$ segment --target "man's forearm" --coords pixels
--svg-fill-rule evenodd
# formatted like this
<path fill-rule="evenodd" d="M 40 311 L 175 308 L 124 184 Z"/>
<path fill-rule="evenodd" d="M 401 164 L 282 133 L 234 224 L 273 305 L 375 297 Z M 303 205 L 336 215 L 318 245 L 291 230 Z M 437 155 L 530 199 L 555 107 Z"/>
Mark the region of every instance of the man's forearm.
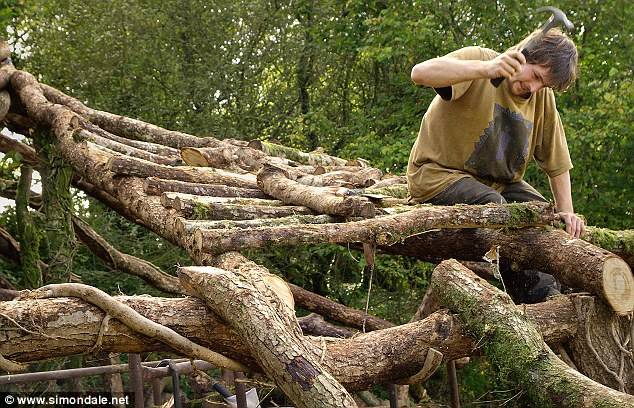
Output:
<path fill-rule="evenodd" d="M 574 213 L 571 190 L 570 176 L 569 171 L 567 171 L 555 177 L 549 178 L 551 190 L 555 201 L 555 205 L 557 212 L 565 212 Z"/>
<path fill-rule="evenodd" d="M 437 88 L 450 86 L 458 83 L 486 77 L 486 61 L 470 60 L 462 60 L 446 57 L 439 57 L 415 65 L 411 74 L 412 81 L 418 85 L 422 85 Z"/>

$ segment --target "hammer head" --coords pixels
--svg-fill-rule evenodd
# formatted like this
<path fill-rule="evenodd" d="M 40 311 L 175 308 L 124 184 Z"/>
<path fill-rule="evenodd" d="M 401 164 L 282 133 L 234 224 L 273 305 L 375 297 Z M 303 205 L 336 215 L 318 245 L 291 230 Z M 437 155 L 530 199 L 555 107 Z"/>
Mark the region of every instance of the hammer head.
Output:
<path fill-rule="evenodd" d="M 563 11 L 555 7 L 549 6 L 539 8 L 535 12 L 551 12 L 552 14 L 551 18 L 541 27 L 542 33 L 545 33 L 550 30 L 550 29 L 561 25 L 565 29 L 571 32 L 574 30 L 574 25 L 567 17 Z"/>

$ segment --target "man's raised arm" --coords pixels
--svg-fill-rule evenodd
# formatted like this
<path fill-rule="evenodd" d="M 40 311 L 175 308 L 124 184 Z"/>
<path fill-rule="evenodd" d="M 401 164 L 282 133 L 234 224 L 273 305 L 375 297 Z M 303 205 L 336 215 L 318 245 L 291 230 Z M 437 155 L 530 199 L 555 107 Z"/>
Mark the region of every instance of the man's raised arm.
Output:
<path fill-rule="evenodd" d="M 411 78 L 414 84 L 437 88 L 447 87 L 458 83 L 483 78 L 494 78 L 503 77 L 508 78 L 521 71 L 522 65 L 527 62 L 524 56 L 520 51 L 511 50 L 499 55 L 494 59 L 489 61 L 473 60 L 462 60 L 455 58 L 445 56 L 431 59 L 418 64 L 413 67 L 411 74 Z"/>

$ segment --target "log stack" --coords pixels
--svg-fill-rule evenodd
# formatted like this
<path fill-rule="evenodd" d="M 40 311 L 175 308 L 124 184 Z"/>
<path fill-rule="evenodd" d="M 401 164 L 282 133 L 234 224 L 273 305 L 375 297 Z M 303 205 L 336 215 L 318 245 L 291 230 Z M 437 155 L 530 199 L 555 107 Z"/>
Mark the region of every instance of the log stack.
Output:
<path fill-rule="evenodd" d="M 347 390 L 365 389 L 380 383 L 411 383 L 425 379 L 439 363 L 471 355 L 482 339 L 471 337 L 480 327 L 471 325 L 469 311 L 454 300 L 460 292 L 482 315 L 496 314 L 493 324 L 506 334 L 510 326 L 518 334 L 505 338 L 493 336 L 483 352 L 497 359 L 499 342 L 517 342 L 532 376 L 513 375 L 536 401 L 554 401 L 573 392 L 557 394 L 554 385 L 541 390 L 525 383 L 561 374 L 563 387 L 578 380 L 584 406 L 598 405 L 598 395 L 616 406 L 631 404 L 630 397 L 606 389 L 564 368 L 543 343 L 541 335 L 552 344 L 570 342 L 579 355 L 587 352 L 578 336 L 601 338 L 599 333 L 587 333 L 582 311 L 589 300 L 607 305 L 607 314 L 627 316 L 634 310 L 634 282 L 628 262 L 633 258 L 629 232 L 609 241 L 617 255 L 583 240 L 575 240 L 552 226 L 555 219 L 552 206 L 541 203 L 441 207 L 406 204 L 404 178 L 385 175 L 362 160 L 345 160 L 318 151 L 307 153 L 265 141 L 220 140 L 212 137 L 202 138 L 94 109 L 52 87 L 39 83 L 32 74 L 7 66 L 0 68 L 0 115 L 11 129 L 23 132 L 38 126 L 47 129 L 76 174 L 74 184 L 124 215 L 188 251 L 197 265 L 212 265 L 216 268 L 183 268 L 180 277 L 156 276 L 156 268 L 122 256 L 78 220 L 75 227 L 83 240 L 115 268 L 144 269 L 136 274 L 168 291 L 193 295 L 197 299 L 161 300 L 117 299 L 138 307 L 165 325 L 176 325 L 182 335 L 213 347 L 254 371 L 266 373 L 299 406 L 355 406 Z M 583 296 L 558 298 L 543 304 L 517 309 L 508 298 L 491 306 L 504 296 L 483 284 L 456 264 L 442 263 L 433 279 L 443 305 L 459 315 L 439 311 L 420 321 L 400 326 L 348 310 L 291 285 L 292 296 L 281 302 L 262 284 L 267 271 L 245 272 L 253 264 L 235 252 L 255 248 L 321 243 L 354 244 L 438 263 L 450 258 L 477 262 L 493 248 L 498 248 L 498 260 L 515 270 L 536 269 L 553 274 L 564 284 L 591 293 Z M 68 300 L 42 299 L 35 310 L 29 299 L 0 304 L 0 311 L 20 328 L 4 321 L 0 355 L 19 362 L 84 352 L 100 336 L 103 350 L 132 352 L 169 349 L 158 341 L 135 335 L 118 322 L 101 334 L 98 325 L 103 316 L 95 307 Z M 351 327 L 377 331 L 347 339 L 313 338 L 303 335 L 289 305 L 293 303 Z M 604 357 L 611 352 L 591 347 L 610 373 L 617 373 L 619 380 L 592 370 L 586 359 L 581 368 L 602 382 L 626 392 L 634 389 L 630 365 L 621 363 L 632 356 L 632 336 L 620 342 L 621 362 Z M 46 321 L 51 331 L 60 330 L 72 344 L 51 341 L 28 322 Z M 0 151 L 24 151 L 35 166 L 40 165 L 28 147 L 1 137 Z M 166 320 L 154 310 L 182 310 L 178 319 Z M 588 240 L 605 247 L 605 233 L 593 231 Z M 525 315 L 534 316 L 541 332 L 525 325 Z M 80 311 L 85 321 L 57 320 L 56 316 L 72 316 Z M 259 320 L 245 311 L 258 309 Z M 623 326 L 623 319 L 616 317 L 614 326 Z M 333 333 L 349 333 L 330 328 Z"/>

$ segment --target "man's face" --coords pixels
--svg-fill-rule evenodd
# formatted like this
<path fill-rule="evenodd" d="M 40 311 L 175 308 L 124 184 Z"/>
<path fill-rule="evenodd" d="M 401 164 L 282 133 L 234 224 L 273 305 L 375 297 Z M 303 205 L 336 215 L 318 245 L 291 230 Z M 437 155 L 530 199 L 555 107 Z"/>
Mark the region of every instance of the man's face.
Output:
<path fill-rule="evenodd" d="M 510 90 L 514 95 L 521 96 L 528 98 L 532 94 L 547 86 L 550 72 L 549 68 L 540 65 L 530 64 L 524 64 L 521 71 L 509 79 Z"/>

